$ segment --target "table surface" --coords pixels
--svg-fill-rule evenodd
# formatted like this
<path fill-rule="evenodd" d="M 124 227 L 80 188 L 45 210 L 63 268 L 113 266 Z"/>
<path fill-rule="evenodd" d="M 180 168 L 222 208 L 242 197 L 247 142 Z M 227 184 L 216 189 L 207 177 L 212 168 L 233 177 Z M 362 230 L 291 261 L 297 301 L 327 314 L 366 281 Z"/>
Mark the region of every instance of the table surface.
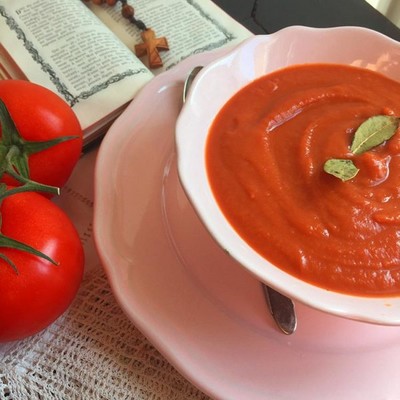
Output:
<path fill-rule="evenodd" d="M 97 272 L 78 297 L 75 309 L 66 314 L 44 332 L 37 335 L 31 340 L 8 346 L 0 346 L 0 398 L 13 400 L 62 398 L 67 399 L 120 399 L 161 400 L 165 399 L 180 400 L 205 400 L 209 398 L 184 379 L 130 322 L 116 303 L 107 282 L 106 276 Z M 255 34 L 272 33 L 282 28 L 292 25 L 301 25 L 317 27 L 327 27 L 345 25 L 351 25 L 368 27 L 400 41 L 400 29 L 363 0 L 214 0 L 215 3 Z M 85 207 L 93 207 L 93 188 L 88 185 L 85 192 L 77 193 L 73 187 L 67 189 L 65 204 L 70 207 L 75 206 L 75 202 L 67 203 L 71 199 Z M 95 151 L 84 157 L 80 166 L 80 179 L 92 180 Z M 97 337 L 83 346 L 79 338 L 82 333 L 82 326 L 87 328 L 88 336 L 92 330 L 96 332 Z M 85 397 L 82 393 L 88 393 L 90 382 L 96 379 L 96 396 Z M 94 370 L 90 362 L 93 355 L 99 360 L 95 377 L 85 372 Z M 109 315 L 112 321 L 109 325 L 104 325 L 98 317 L 101 313 Z M 123 336 L 116 338 L 113 330 L 115 326 L 123 327 L 125 331 Z M 65 392 L 64 397 L 54 397 L 54 390 L 61 390 L 61 386 Z M 112 392 L 110 392 L 104 379 L 112 376 Z M 101 347 L 106 347 L 112 359 L 101 353 Z M 52 353 L 46 346 L 50 339 L 52 344 Z M 133 361 L 126 356 L 127 352 L 134 355 Z M 21 376 L 27 386 L 20 387 Z M 118 372 L 110 376 L 112 368 Z M 89 238 L 91 234 L 90 229 L 85 234 Z M 71 337 L 76 337 L 76 341 L 71 343 Z M 67 349 L 75 348 L 76 352 Z M 1 358 L 1 350 L 5 356 Z"/>
<path fill-rule="evenodd" d="M 361 26 L 373 29 L 395 39 L 400 41 L 400 29 L 364 0 L 264 0 L 212 0 L 234 18 L 240 22 L 255 34 L 272 33 L 287 26 L 296 25 L 302 25 L 316 27 L 326 27 L 350 25 L 357 26 Z"/>

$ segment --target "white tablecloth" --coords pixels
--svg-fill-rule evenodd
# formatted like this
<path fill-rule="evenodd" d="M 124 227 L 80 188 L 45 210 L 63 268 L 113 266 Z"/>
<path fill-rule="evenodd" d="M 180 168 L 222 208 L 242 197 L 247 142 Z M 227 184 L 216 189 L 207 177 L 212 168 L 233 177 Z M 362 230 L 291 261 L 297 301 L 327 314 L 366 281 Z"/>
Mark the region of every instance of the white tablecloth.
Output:
<path fill-rule="evenodd" d="M 74 222 L 80 234 L 85 250 L 86 259 L 84 280 L 76 299 L 67 311 L 47 329 L 32 337 L 21 341 L 0 345 L 0 399 L 17 400 L 78 399 L 82 400 L 111 399 L 170 400 L 209 399 L 177 372 L 125 316 L 114 298 L 96 252 L 92 235 L 93 195 L 93 175 L 96 156 L 96 151 L 92 151 L 82 157 L 70 180 L 57 201 Z"/>

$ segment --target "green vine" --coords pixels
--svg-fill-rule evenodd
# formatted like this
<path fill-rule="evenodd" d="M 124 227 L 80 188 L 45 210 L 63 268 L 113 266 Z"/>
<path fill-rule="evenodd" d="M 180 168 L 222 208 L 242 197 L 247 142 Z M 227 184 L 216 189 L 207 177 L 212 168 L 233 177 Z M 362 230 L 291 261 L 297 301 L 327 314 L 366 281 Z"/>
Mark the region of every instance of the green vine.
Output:
<path fill-rule="evenodd" d="M 0 182 L 0 204 L 5 198 L 18 193 L 27 192 L 36 192 L 49 193 L 53 195 L 59 195 L 60 189 L 56 187 L 43 184 L 30 179 L 29 162 L 28 164 L 29 156 L 54 146 L 60 143 L 76 138 L 76 136 L 66 136 L 46 141 L 26 141 L 20 134 L 4 102 L 0 98 L 0 123 L 1 127 L 0 150 L 0 180 L 6 175 L 10 176 L 19 183 L 19 186 L 9 187 L 4 183 Z M 0 248 L 10 248 L 24 251 L 44 259 L 55 265 L 59 265 L 54 260 L 45 254 L 28 245 L 6 236 L 1 231 L 1 212 L 0 215 Z M 18 275 L 17 266 L 4 254 L 0 253 L 0 258 L 8 263 Z"/>

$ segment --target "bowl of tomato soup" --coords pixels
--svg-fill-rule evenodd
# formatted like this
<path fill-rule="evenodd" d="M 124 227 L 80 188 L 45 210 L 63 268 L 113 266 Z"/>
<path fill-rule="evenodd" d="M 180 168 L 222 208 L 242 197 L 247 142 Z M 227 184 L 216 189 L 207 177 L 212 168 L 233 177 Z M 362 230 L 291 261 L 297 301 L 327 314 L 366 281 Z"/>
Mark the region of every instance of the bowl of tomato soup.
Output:
<path fill-rule="evenodd" d="M 177 122 L 176 137 L 179 176 L 183 187 L 199 216 L 211 234 L 223 249 L 260 280 L 294 299 L 325 312 L 362 321 L 400 326 L 400 43 L 369 29 L 356 27 L 318 28 L 290 27 L 270 35 L 255 36 L 202 70 L 195 81 Z"/>

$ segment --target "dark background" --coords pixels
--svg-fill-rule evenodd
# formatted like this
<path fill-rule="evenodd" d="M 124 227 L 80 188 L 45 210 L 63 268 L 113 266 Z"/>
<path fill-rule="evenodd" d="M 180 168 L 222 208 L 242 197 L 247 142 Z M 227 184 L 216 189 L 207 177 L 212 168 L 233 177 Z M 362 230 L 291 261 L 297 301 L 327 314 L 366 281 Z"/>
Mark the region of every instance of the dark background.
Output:
<path fill-rule="evenodd" d="M 361 26 L 373 29 L 382 33 L 396 40 L 400 41 L 400 29 L 376 10 L 368 3 L 364 0 L 212 0 L 234 18 L 240 22 L 255 34 L 259 34 L 272 33 L 282 28 L 293 25 L 302 25 L 316 27 L 328 27 L 348 25 L 351 26 Z"/>

